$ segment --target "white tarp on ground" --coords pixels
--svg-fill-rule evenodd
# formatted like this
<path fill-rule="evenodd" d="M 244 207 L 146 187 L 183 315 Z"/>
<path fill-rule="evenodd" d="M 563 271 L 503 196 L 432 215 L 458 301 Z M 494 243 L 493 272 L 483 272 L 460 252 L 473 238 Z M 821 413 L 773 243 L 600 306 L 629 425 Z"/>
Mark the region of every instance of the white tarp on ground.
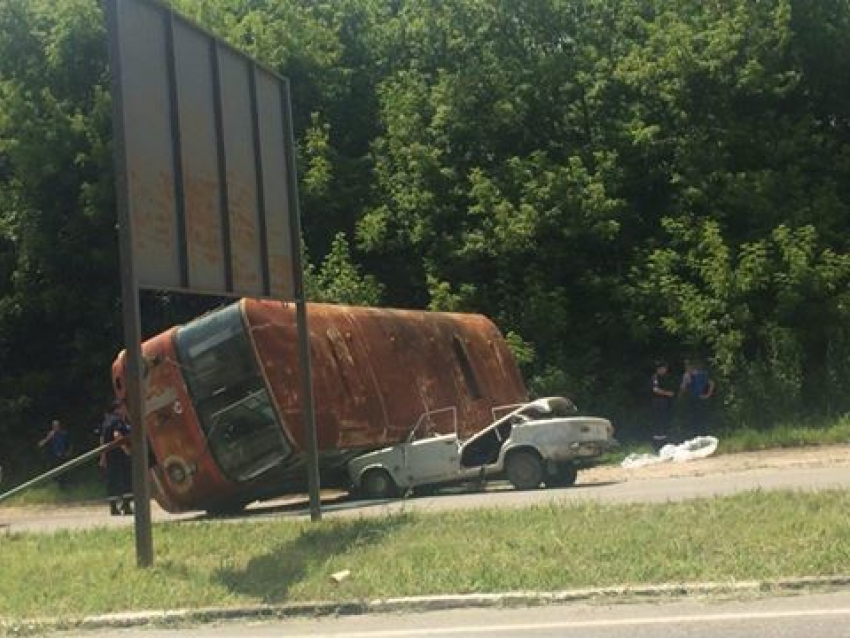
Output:
<path fill-rule="evenodd" d="M 629 454 L 620 465 L 624 468 L 631 469 L 667 462 L 684 462 L 707 457 L 714 453 L 718 445 L 718 439 L 710 436 L 703 436 L 686 441 L 678 445 L 667 444 L 661 449 L 658 455 L 652 454 Z"/>

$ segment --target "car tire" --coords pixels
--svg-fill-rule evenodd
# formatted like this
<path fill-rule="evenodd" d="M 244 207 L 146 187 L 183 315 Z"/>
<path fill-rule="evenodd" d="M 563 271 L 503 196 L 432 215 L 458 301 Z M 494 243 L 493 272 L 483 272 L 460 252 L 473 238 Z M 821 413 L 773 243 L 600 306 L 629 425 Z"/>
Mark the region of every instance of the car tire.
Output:
<path fill-rule="evenodd" d="M 382 499 L 391 498 L 397 494 L 397 486 L 391 475 L 385 469 L 371 469 L 366 471 L 361 480 L 361 487 L 360 491 L 363 497 L 369 499 Z"/>
<path fill-rule="evenodd" d="M 556 473 L 546 480 L 547 487 L 566 487 L 574 485 L 577 479 L 578 474 L 578 470 L 573 463 L 567 462 L 557 464 Z"/>
<path fill-rule="evenodd" d="M 538 488 L 544 478 L 544 469 L 542 461 L 539 455 L 535 452 L 528 450 L 519 450 L 511 454 L 506 461 L 506 473 L 509 481 L 517 490 L 528 490 Z"/>

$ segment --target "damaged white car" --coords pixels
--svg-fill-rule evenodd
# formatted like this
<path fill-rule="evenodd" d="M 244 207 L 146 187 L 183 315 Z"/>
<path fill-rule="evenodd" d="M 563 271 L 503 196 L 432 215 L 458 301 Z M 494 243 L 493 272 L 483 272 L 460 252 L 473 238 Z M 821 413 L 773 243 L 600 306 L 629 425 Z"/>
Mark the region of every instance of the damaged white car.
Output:
<path fill-rule="evenodd" d="M 549 487 L 573 485 L 579 469 L 593 464 L 593 460 L 617 445 L 612 424 L 608 419 L 577 415 L 577 410 L 571 400 L 561 397 L 552 397 L 509 408 L 509 412 L 467 440 L 461 442 L 455 434 L 434 434 L 435 416 L 448 413 L 454 418 L 454 408 L 446 408 L 423 414 L 406 442 L 359 456 L 349 462 L 348 469 L 354 491 L 366 498 L 387 498 L 412 488 L 428 487 L 465 481 L 506 477 L 516 489 L 534 489 L 543 484 Z"/>

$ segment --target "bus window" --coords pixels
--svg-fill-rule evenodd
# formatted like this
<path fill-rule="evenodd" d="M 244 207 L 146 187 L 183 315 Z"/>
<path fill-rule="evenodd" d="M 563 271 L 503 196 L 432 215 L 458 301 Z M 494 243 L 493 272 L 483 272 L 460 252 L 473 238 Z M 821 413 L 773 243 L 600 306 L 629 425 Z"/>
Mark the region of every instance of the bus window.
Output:
<path fill-rule="evenodd" d="M 225 475 L 236 481 L 248 481 L 282 462 L 291 452 L 273 408 L 255 357 L 242 323 L 240 308 L 237 304 L 223 311 L 209 315 L 177 330 L 176 345 L 185 379 L 203 430 L 207 437 L 211 453 Z"/>

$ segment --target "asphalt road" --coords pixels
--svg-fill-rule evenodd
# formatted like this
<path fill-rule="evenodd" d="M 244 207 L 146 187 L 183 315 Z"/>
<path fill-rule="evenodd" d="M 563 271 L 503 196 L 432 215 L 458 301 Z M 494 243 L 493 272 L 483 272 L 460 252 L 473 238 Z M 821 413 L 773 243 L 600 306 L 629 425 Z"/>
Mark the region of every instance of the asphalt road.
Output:
<path fill-rule="evenodd" d="M 433 497 L 391 501 L 360 501 L 329 503 L 324 510 L 331 516 L 354 512 L 360 515 L 373 508 L 383 512 L 409 510 L 439 511 L 488 507 L 521 507 L 536 503 L 593 501 L 603 503 L 663 502 L 731 494 L 754 489 L 768 490 L 791 489 L 814 490 L 850 487 L 850 467 L 841 467 L 753 469 L 719 475 L 684 476 L 674 477 L 654 477 L 645 479 L 581 483 L 572 487 L 548 490 L 516 491 L 506 483 L 493 484 L 484 492 L 446 493 Z M 306 509 L 295 513 L 307 515 Z"/>
<path fill-rule="evenodd" d="M 323 511 L 326 517 L 383 515 L 404 510 L 439 511 L 488 507 L 520 507 L 538 503 L 565 503 L 590 500 L 603 503 L 662 502 L 729 494 L 754 489 L 768 490 L 789 489 L 815 490 L 850 487 L 850 464 L 842 464 L 814 467 L 782 467 L 760 468 L 682 476 L 643 476 L 639 470 L 612 480 L 603 475 L 585 482 L 580 474 L 579 484 L 569 488 L 546 490 L 516 491 L 506 483 L 490 483 L 485 491 L 466 491 L 455 488 L 433 497 L 401 499 L 386 501 L 357 501 L 336 493 L 325 493 Z M 66 529 L 129 526 L 133 524 L 133 517 L 110 517 L 105 505 L 43 509 L 0 507 L 0 532 L 36 531 L 49 532 Z M 309 510 L 303 496 L 252 505 L 244 518 L 259 520 L 271 518 L 309 518 Z M 205 520 L 205 515 L 197 513 L 171 515 L 153 506 L 154 521 Z"/>
<path fill-rule="evenodd" d="M 718 601 L 704 600 L 606 605 L 574 604 L 515 609 L 472 609 L 408 614 L 376 615 L 260 622 L 237 622 L 182 629 L 141 629 L 86 632 L 85 636 L 114 636 L 118 638 L 157 638 L 167 636 L 177 638 L 232 636 L 238 638 L 280 636 L 292 638 L 417 638 L 421 636 L 436 637 L 493 638 L 498 636 L 609 638 L 665 638 L 676 637 L 699 638 L 798 638 L 846 638 L 850 633 L 850 592 L 839 592 L 735 601 Z"/>

